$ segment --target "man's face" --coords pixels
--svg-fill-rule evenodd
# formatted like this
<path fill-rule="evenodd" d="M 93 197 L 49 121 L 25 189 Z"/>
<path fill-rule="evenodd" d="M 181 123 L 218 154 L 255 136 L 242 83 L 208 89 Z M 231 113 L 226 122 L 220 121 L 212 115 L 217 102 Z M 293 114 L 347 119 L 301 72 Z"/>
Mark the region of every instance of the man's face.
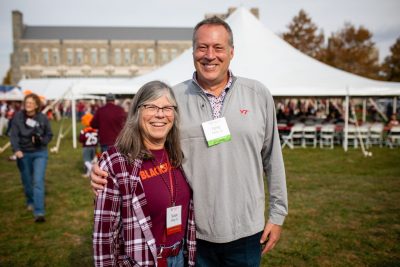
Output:
<path fill-rule="evenodd" d="M 228 70 L 232 57 L 233 59 L 234 49 L 229 44 L 229 34 L 223 26 L 219 25 L 202 25 L 197 31 L 195 35 L 195 39 L 193 55 L 194 65 L 197 72 L 197 79 L 200 85 L 205 89 L 210 89 L 210 87 L 223 86 L 227 83 L 228 75 Z"/>

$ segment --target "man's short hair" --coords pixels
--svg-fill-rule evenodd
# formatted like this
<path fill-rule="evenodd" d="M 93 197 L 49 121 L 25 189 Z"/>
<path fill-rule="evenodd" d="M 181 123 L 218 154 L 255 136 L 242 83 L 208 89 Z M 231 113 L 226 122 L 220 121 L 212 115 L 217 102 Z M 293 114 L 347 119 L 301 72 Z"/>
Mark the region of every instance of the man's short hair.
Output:
<path fill-rule="evenodd" d="M 220 25 L 224 27 L 228 33 L 229 35 L 228 43 L 233 49 L 234 45 L 233 38 L 233 34 L 231 29 L 229 25 L 223 20 L 220 18 L 216 16 L 212 16 L 214 17 L 207 18 L 199 22 L 195 27 L 193 31 L 192 44 L 194 50 L 195 46 L 195 42 L 196 34 L 199 28 L 204 25 Z"/>

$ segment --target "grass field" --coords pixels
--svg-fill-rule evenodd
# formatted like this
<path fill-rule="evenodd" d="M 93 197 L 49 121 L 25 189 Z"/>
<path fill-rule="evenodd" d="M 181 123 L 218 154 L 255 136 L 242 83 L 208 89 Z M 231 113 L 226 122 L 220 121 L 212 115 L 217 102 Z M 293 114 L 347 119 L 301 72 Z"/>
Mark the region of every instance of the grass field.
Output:
<path fill-rule="evenodd" d="M 280 241 L 274 250 L 263 258 L 262 266 L 400 266 L 400 149 L 372 148 L 373 158 L 364 158 L 359 150 L 350 149 L 346 154 L 342 149 L 325 150 L 311 149 L 284 150 L 289 199 L 289 215 L 286 220 Z M 18 171 L 15 163 L 7 160 L 12 150 L 0 154 L 0 182 L 2 186 L 0 193 L 0 266 L 92 266 L 91 238 L 93 199 L 88 179 L 82 178 L 81 149 L 72 149 L 70 134 L 62 142 L 60 153 L 50 155 L 46 179 L 46 224 L 35 224 L 31 213 L 25 210 L 24 197 Z M 58 123 L 53 123 L 54 134 L 58 132 Z M 4 145 L 8 140 L 2 136 L 0 146 Z"/>

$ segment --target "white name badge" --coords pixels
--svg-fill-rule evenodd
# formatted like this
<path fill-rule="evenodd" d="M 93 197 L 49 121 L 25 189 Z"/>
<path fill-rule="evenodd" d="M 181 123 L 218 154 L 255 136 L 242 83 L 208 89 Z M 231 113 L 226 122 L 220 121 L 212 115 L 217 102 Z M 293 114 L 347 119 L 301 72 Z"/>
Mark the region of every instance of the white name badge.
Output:
<path fill-rule="evenodd" d="M 182 207 L 180 204 L 179 206 L 175 206 L 167 208 L 166 220 L 167 230 L 167 235 L 178 233 L 182 230 Z"/>
<path fill-rule="evenodd" d="M 30 127 L 35 127 L 37 123 L 38 122 L 30 118 L 27 118 L 26 122 L 26 126 L 27 125 Z"/>
<path fill-rule="evenodd" d="M 202 127 L 209 147 L 212 146 L 225 142 L 229 141 L 231 140 L 231 136 L 229 130 L 226 120 L 223 116 L 222 118 L 220 118 L 209 121 L 202 123 Z"/>

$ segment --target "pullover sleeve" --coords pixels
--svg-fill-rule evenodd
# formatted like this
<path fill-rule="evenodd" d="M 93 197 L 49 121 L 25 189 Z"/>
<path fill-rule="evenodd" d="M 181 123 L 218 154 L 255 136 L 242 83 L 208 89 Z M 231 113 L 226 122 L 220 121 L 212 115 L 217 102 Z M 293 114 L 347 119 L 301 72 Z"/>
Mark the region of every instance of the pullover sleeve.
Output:
<path fill-rule="evenodd" d="M 264 171 L 267 177 L 267 181 L 269 193 L 269 202 L 270 206 L 269 215 L 269 221 L 274 224 L 282 225 L 288 212 L 288 205 L 285 170 L 284 165 L 276 117 L 274 102 L 272 96 L 268 90 L 264 87 L 266 94 L 267 116 L 266 129 L 262 152 L 262 156 Z"/>

